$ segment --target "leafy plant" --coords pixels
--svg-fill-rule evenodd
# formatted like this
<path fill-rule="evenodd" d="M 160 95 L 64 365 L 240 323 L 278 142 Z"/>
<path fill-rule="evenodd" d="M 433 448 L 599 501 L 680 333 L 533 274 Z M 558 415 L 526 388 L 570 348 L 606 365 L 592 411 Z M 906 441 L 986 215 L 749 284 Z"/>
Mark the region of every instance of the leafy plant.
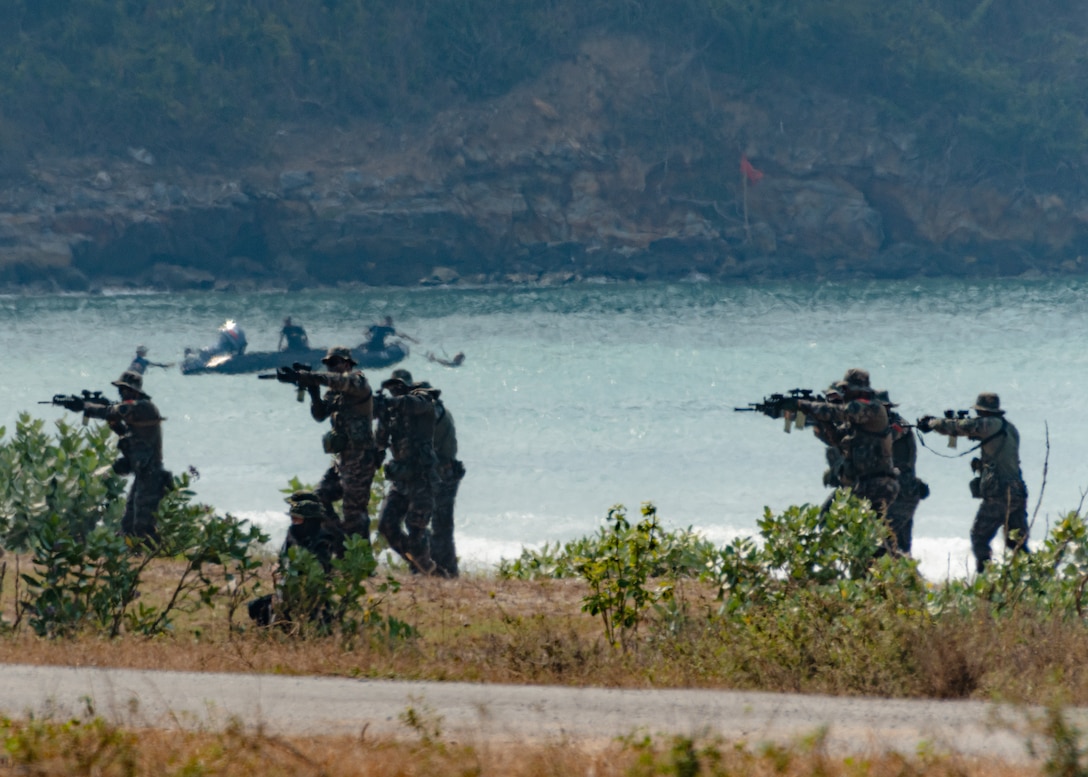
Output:
<path fill-rule="evenodd" d="M 45 422 L 23 413 L 18 418 L 14 437 L 4 441 L 4 430 L 0 428 L 0 546 L 22 553 L 29 549 L 34 527 L 54 517 L 58 528 L 76 541 L 86 539 L 95 527 L 100 525 L 112 529 L 118 528 L 124 508 L 125 480 L 113 471 L 111 466 L 117 454 L 111 433 L 106 425 L 74 426 L 61 419 L 55 422 L 56 432 L 52 437 L 44 431 Z"/>
<path fill-rule="evenodd" d="M 625 509 L 621 504 L 610 509 L 600 542 L 592 555 L 579 556 L 574 561 L 575 571 L 589 584 L 590 592 L 583 600 L 582 610 L 601 617 L 607 642 L 627 649 L 647 609 L 660 602 L 667 602 L 673 598 L 673 586 L 670 582 L 651 586 L 650 579 L 655 573 L 668 569 L 661 540 L 662 532 L 657 519 L 656 509 L 651 503 L 644 503 L 641 512 L 644 519 L 632 528 L 627 518 Z"/>
<path fill-rule="evenodd" d="M 368 589 L 368 584 L 378 566 L 370 543 L 356 534 L 345 539 L 343 557 L 331 559 L 327 569 L 314 553 L 296 546 L 289 548 L 281 562 L 277 588 L 272 604 L 276 624 L 295 635 L 321 637 L 338 634 L 346 646 L 350 646 L 362 634 L 383 634 L 393 641 L 415 637 L 415 630 L 400 620 L 380 614 L 385 594 L 399 591 L 399 583 L 391 577 L 373 587 L 373 594 Z"/>
<path fill-rule="evenodd" d="M 513 560 L 501 559 L 496 572 L 499 577 L 512 579 L 565 578 L 577 576 L 576 559 L 595 556 L 610 537 L 612 527 L 606 526 L 593 535 L 562 543 L 546 543 L 539 549 L 523 549 L 519 557 Z M 658 552 L 651 576 L 698 577 L 704 573 L 708 563 L 712 562 L 717 550 L 712 543 L 689 528 L 683 530 L 667 531 L 658 527 Z"/>
<path fill-rule="evenodd" d="M 256 571 L 261 564 L 255 553 L 269 538 L 258 529 L 230 516 L 218 517 L 209 507 L 191 503 L 188 475 L 183 474 L 164 497 L 158 511 L 159 542 L 137 545 L 114 527 L 100 524 L 86 532 L 84 521 L 54 513 L 27 521 L 25 542 L 33 568 L 20 574 L 24 594 L 16 604 L 15 628 L 25 623 L 42 637 L 63 638 L 88 630 L 114 638 L 124 629 L 149 636 L 171 629 L 176 613 L 214 603 L 214 599 L 226 590 L 228 622 L 232 620 L 239 602 L 257 588 Z M 160 607 L 137 602 L 140 582 L 152 561 L 162 555 L 183 557 L 186 563 L 168 600 Z"/>

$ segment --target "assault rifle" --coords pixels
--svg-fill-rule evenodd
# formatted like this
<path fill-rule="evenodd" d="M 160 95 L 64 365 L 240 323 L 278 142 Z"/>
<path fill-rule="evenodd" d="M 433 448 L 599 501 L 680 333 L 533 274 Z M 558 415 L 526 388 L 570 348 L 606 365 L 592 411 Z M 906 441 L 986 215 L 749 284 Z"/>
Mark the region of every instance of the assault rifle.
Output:
<path fill-rule="evenodd" d="M 313 374 L 311 365 L 295 362 L 289 367 L 278 367 L 275 373 L 259 374 L 257 379 L 268 380 L 274 379 L 282 383 L 290 383 L 297 387 L 296 397 L 298 402 L 303 402 L 305 397 L 306 389 L 315 384 L 310 378 Z"/>
<path fill-rule="evenodd" d="M 112 402 L 99 391 L 92 391 L 84 389 L 80 395 L 71 395 L 55 394 L 51 400 L 39 401 L 38 404 L 47 404 L 63 407 L 70 411 L 83 413 L 88 404 L 101 405 L 108 405 Z M 87 417 L 84 413 L 82 424 L 87 425 Z"/>
<path fill-rule="evenodd" d="M 943 414 L 945 419 L 951 419 L 959 420 L 967 418 L 971 415 L 969 410 L 958 410 L 946 409 Z M 958 437 L 954 435 L 949 435 L 948 444 L 948 448 L 957 448 Z"/>
<path fill-rule="evenodd" d="M 799 428 L 805 427 L 806 419 L 804 413 L 795 411 L 788 411 L 784 407 L 788 400 L 803 400 L 821 402 L 828 401 L 825 397 L 810 389 L 794 388 L 785 393 L 776 393 L 764 398 L 762 402 L 748 403 L 748 407 L 735 407 L 734 412 L 758 412 L 773 418 L 785 417 L 784 431 L 790 433 L 792 424 Z"/>

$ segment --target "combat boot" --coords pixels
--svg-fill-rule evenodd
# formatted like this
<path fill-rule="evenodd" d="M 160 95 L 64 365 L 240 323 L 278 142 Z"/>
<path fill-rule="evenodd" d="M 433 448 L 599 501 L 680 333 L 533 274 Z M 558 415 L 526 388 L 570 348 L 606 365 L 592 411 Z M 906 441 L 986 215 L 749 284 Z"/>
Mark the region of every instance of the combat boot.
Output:
<path fill-rule="evenodd" d="M 429 537 L 425 529 L 422 533 L 413 531 L 409 534 L 406 551 L 403 555 L 410 563 L 414 571 L 426 575 L 433 575 L 437 573 L 438 569 L 437 565 L 431 557 L 429 545 Z"/>

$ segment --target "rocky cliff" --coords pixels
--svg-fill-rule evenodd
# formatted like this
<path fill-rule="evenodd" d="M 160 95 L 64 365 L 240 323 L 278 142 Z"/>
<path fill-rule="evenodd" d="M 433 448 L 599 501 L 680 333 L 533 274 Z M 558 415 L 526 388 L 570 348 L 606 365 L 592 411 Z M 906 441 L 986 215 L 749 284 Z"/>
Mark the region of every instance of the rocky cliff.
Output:
<path fill-rule="evenodd" d="M 705 277 L 719 279 L 1023 275 L 1084 271 L 1088 245 L 1088 200 L 1078 176 L 1068 170 L 1029 175 L 1002 160 L 983 160 L 958 138 L 954 116 L 891 117 L 865 99 L 813 91 L 798 83 L 764 84 L 757 89 L 702 69 L 692 55 L 654 48 L 641 40 L 609 38 L 586 43 L 577 57 L 492 102 L 461 105 L 413 126 L 280 127 L 262 164 L 234 167 L 226 160 L 202 160 L 188 169 L 158 163 L 154 140 L 111 158 L 40 158 L 0 190 L 0 283 L 10 288 L 83 289 L 110 284 L 172 289 L 286 287 L 353 282 L 372 284 L 520 282 L 561 283 L 587 277 L 630 279 Z M 749 178 L 740 173 L 742 157 L 756 169 Z"/>

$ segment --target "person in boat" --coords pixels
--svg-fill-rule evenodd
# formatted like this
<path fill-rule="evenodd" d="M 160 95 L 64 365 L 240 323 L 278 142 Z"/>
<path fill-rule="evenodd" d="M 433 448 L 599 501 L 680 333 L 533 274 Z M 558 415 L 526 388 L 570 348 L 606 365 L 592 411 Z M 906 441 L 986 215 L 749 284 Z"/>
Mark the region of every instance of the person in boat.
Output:
<path fill-rule="evenodd" d="M 134 372 L 143 375 L 149 365 L 162 368 L 169 368 L 173 366 L 173 363 L 159 363 L 151 361 L 147 359 L 148 349 L 146 345 L 141 345 L 136 348 L 136 354 L 134 358 L 127 369 L 127 371 Z"/>
<path fill-rule="evenodd" d="M 301 351 L 310 349 L 307 333 L 302 326 L 293 324 L 292 318 L 289 316 L 284 319 L 279 338 L 278 350 L 283 351 Z"/>
<path fill-rule="evenodd" d="M 243 329 L 233 319 L 228 319 L 218 329 L 219 336 L 215 344 L 201 349 L 198 356 L 203 362 L 207 362 L 214 357 L 222 355 L 234 356 L 244 354 L 248 343 Z M 191 349 L 186 349 L 186 357 L 192 357 Z"/>
<path fill-rule="evenodd" d="M 442 358 L 437 356 L 432 352 L 428 352 L 425 357 L 430 361 L 444 366 L 453 368 L 461 366 L 465 359 L 465 355 L 463 352 L 459 352 L 451 358 Z"/>
<path fill-rule="evenodd" d="M 416 339 L 397 330 L 394 326 L 392 316 L 387 315 L 378 323 L 370 326 L 367 331 L 367 339 L 363 345 L 363 349 L 370 352 L 378 352 L 383 351 L 387 348 L 386 339 L 395 336 L 413 343 L 419 343 Z"/>
<path fill-rule="evenodd" d="M 219 339 L 217 345 L 218 353 L 230 353 L 234 355 L 243 355 L 248 344 L 244 330 L 234 320 L 228 319 L 219 329 Z"/>

